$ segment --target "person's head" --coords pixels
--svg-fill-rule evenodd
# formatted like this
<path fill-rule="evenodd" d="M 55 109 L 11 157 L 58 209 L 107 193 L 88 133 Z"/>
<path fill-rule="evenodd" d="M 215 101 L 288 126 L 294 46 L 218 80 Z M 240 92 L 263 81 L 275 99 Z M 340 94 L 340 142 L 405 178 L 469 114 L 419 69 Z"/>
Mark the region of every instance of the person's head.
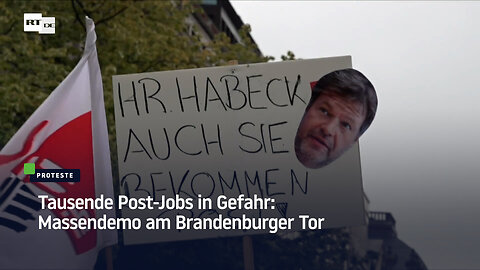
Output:
<path fill-rule="evenodd" d="M 305 166 L 309 168 L 320 168 L 334 161 L 353 145 L 372 123 L 377 109 L 377 98 L 375 90 L 370 81 L 359 71 L 352 69 L 345 69 L 332 72 L 319 79 L 313 88 L 311 98 L 298 129 L 295 139 L 295 150 L 298 160 Z"/>

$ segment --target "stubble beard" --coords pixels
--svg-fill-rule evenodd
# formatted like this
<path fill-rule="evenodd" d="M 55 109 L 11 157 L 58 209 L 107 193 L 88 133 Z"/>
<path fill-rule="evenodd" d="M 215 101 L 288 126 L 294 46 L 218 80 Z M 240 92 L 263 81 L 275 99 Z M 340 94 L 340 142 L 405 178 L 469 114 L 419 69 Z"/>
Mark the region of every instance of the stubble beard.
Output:
<path fill-rule="evenodd" d="M 307 139 L 302 139 L 296 136 L 295 141 L 295 150 L 297 158 L 305 167 L 313 169 L 317 169 L 326 166 L 333 161 L 328 157 L 328 153 L 318 153 L 308 145 Z"/>

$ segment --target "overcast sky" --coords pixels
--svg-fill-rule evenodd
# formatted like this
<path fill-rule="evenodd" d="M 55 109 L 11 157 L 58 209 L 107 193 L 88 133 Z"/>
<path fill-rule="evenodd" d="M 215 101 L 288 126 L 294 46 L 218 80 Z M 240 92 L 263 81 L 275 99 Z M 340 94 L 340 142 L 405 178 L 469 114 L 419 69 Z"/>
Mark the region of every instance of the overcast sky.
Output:
<path fill-rule="evenodd" d="M 411 2 L 376 2 L 270 1 L 260 2 L 238 1 L 231 3 L 244 22 L 252 26 L 252 36 L 264 54 L 274 56 L 277 60 L 290 49 L 298 58 L 309 59 L 329 56 L 352 55 L 354 67 L 364 73 L 376 87 L 380 105 L 374 123 L 360 140 L 364 188 L 371 202 L 370 210 L 392 212 L 397 221 L 397 231 L 400 238 L 417 251 L 430 269 L 480 269 L 480 51 L 480 2 Z"/>

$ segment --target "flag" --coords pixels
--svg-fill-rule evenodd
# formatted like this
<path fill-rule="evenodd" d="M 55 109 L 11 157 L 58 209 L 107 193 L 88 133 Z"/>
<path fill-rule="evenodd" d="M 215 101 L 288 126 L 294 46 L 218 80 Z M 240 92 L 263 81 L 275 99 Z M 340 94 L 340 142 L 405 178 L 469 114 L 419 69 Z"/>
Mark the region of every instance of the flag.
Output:
<path fill-rule="evenodd" d="M 104 105 L 101 75 L 97 56 L 95 27 L 93 21 L 87 17 L 86 22 L 87 34 L 83 56 L 72 71 L 23 125 L 0 152 L 0 268 L 13 269 L 90 269 L 94 266 L 98 252 L 101 248 L 117 243 L 117 232 L 113 230 L 57 230 L 39 229 L 39 216 L 57 218 L 101 217 L 105 215 L 109 218 L 115 218 L 115 210 L 90 210 L 60 209 L 54 210 L 42 209 L 38 195 L 47 195 L 51 198 L 93 198 L 101 196 L 113 198 L 113 191 L 108 136 Z M 24 175 L 24 163 L 35 163 L 35 169 L 80 169 L 81 181 L 72 183 L 66 182 L 59 183 L 31 182 L 29 175 Z"/>

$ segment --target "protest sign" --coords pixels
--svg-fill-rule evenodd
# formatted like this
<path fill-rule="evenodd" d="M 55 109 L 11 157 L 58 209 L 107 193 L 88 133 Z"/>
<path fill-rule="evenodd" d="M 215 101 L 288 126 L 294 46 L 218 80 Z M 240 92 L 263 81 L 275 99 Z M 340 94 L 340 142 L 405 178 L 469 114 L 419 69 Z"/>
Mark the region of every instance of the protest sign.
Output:
<path fill-rule="evenodd" d="M 122 216 L 133 218 L 174 218 L 178 215 L 189 217 L 239 217 L 243 214 L 254 217 L 297 217 L 303 215 L 325 218 L 324 228 L 359 225 L 364 222 L 363 194 L 358 143 L 329 165 L 316 169 L 307 168 L 297 159 L 295 151 L 295 137 L 303 115 L 311 97 L 312 85 L 324 75 L 333 71 L 351 67 L 351 57 L 333 57 L 329 58 L 158 72 L 122 75 L 113 77 L 120 187 L 121 193 L 130 198 L 151 197 L 160 204 L 167 203 L 175 204 L 174 209 L 134 209 L 122 208 Z M 124 244 L 133 244 L 240 235 L 263 232 L 251 230 L 211 230 L 149 229 L 143 228 L 139 230 L 124 230 Z M 217 209 L 217 196 L 224 195 L 228 198 L 237 198 L 241 194 L 248 198 L 258 197 L 274 199 L 272 207 L 248 211 L 244 209 Z M 197 203 L 199 195 L 203 198 L 213 198 L 214 207 L 200 207 Z M 179 198 L 193 198 L 194 207 L 190 209 L 179 204 Z M 295 222 L 293 230 L 298 229 L 299 223 Z"/>

